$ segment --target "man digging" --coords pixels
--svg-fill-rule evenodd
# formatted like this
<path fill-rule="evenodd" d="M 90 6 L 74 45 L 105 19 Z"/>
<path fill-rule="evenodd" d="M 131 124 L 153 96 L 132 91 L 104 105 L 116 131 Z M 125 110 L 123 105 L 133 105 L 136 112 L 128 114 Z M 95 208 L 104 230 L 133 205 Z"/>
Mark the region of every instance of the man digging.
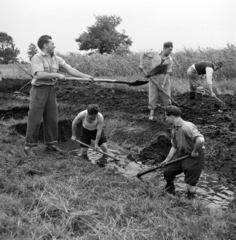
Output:
<path fill-rule="evenodd" d="M 204 91 L 204 89 L 201 85 L 201 76 L 202 76 L 206 75 L 206 79 L 210 95 L 213 97 L 217 97 L 213 91 L 212 83 L 213 73 L 218 70 L 222 68 L 223 64 L 220 60 L 215 62 L 199 62 L 190 66 L 187 71 L 187 75 L 189 80 L 190 90 L 190 100 L 196 99 L 195 98 L 195 94 L 197 99 L 201 101 L 202 99 L 202 95 Z"/>
<path fill-rule="evenodd" d="M 38 146 L 39 130 L 42 118 L 43 118 L 44 130 L 44 142 L 46 146 L 46 150 L 51 151 L 60 151 L 60 149 L 54 145 L 57 143 L 58 131 L 58 110 L 55 91 L 54 87 L 58 79 L 61 80 L 65 79 L 64 75 L 57 72 L 60 70 L 69 74 L 75 77 L 84 78 L 88 78 L 88 81 L 95 80 L 91 76 L 84 74 L 73 68 L 69 65 L 61 58 L 55 55 L 54 52 L 55 46 L 51 36 L 44 35 L 39 38 L 38 42 L 38 46 L 41 50 L 41 52 L 37 54 L 32 58 L 31 65 L 33 78 L 31 83 L 32 87 L 30 91 L 30 102 L 29 106 L 28 119 L 24 152 L 28 155 L 31 148 Z"/>
<path fill-rule="evenodd" d="M 167 67 L 166 68 L 164 72 L 153 77 L 149 82 L 149 103 L 148 107 L 150 110 L 149 120 L 153 120 L 154 118 L 154 112 L 156 108 L 156 104 L 158 99 L 159 94 L 161 96 L 164 106 L 167 106 L 171 104 L 171 102 L 169 98 L 159 91 L 157 84 L 161 86 L 166 93 L 170 96 L 171 96 L 171 86 L 170 75 L 172 72 L 173 60 L 170 56 L 171 53 L 173 49 L 173 43 L 171 42 L 166 42 L 163 46 L 163 51 L 162 49 L 161 53 L 157 52 L 142 52 L 140 55 L 140 63 L 139 68 L 142 72 L 143 70 L 143 63 L 144 57 L 146 57 L 151 60 L 151 65 L 153 69 L 158 66 L 164 65 Z"/>
<path fill-rule="evenodd" d="M 103 152 L 108 153 L 108 151 L 107 140 L 103 130 L 104 123 L 104 119 L 103 115 L 99 112 L 99 106 L 96 104 L 90 104 L 87 109 L 79 113 L 73 121 L 72 124 L 72 135 L 71 139 L 75 142 L 77 138 L 76 136 L 77 126 L 81 121 L 82 123 L 82 128 L 80 137 L 80 141 L 87 145 L 91 145 L 91 140 L 95 140 L 95 145 L 94 147 L 96 151 L 100 145 Z M 84 158 L 88 159 L 87 155 L 87 151 L 88 149 L 85 145 L 81 144 L 82 150 L 81 154 L 83 158 Z"/>
<path fill-rule="evenodd" d="M 174 195 L 175 193 L 175 188 L 174 183 L 175 177 L 183 172 L 185 176 L 184 180 L 187 186 L 187 196 L 190 200 L 195 197 L 196 187 L 202 171 L 204 162 L 204 143 L 205 141 L 203 135 L 198 131 L 196 126 L 192 123 L 184 120 L 181 117 L 181 111 L 179 107 L 173 106 L 168 106 L 165 111 L 166 119 L 168 123 L 173 125 L 172 136 L 172 146 L 167 157 L 161 164 L 162 165 L 167 163 L 172 160 L 186 155 L 191 155 L 180 162 L 173 163 L 165 167 L 164 173 L 164 177 L 166 181 L 166 185 L 165 188 L 167 192 Z"/>

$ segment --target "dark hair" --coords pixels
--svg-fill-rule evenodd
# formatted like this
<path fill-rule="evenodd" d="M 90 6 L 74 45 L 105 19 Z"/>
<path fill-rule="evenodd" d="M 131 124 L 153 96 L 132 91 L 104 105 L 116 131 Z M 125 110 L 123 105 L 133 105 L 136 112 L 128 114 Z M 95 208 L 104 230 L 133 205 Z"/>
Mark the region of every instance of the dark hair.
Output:
<path fill-rule="evenodd" d="M 96 104 L 91 104 L 87 107 L 87 111 L 89 115 L 94 115 L 98 113 L 100 109 L 98 105 Z"/>
<path fill-rule="evenodd" d="M 214 62 L 217 67 L 220 68 L 223 66 L 223 62 L 218 60 L 219 61 L 216 61 Z"/>
<path fill-rule="evenodd" d="M 39 38 L 37 44 L 38 46 L 42 51 L 44 44 L 46 44 L 50 41 L 47 41 L 50 39 L 51 41 L 52 37 L 48 35 L 44 35 Z"/>
<path fill-rule="evenodd" d="M 180 108 L 179 108 L 175 106 L 174 106 L 170 105 L 172 106 L 167 106 L 165 109 L 166 114 L 167 116 L 171 116 L 171 115 L 176 117 L 180 117 L 182 113 Z"/>
<path fill-rule="evenodd" d="M 163 44 L 163 48 L 166 48 L 173 47 L 173 43 L 171 42 L 166 42 Z"/>

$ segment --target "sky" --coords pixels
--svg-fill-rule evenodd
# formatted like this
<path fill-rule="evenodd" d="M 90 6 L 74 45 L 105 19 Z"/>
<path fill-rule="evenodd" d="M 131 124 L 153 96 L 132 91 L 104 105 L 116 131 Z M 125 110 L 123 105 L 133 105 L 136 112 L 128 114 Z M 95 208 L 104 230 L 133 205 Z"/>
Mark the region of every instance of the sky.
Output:
<path fill-rule="evenodd" d="M 126 34 L 131 38 L 133 42 L 131 50 L 137 52 L 150 49 L 161 51 L 164 42 L 168 41 L 172 41 L 174 45 L 174 52 L 186 48 L 191 48 L 195 49 L 199 47 L 204 48 L 208 47 L 217 48 L 225 47 L 227 43 L 236 44 L 236 0 L 139 0 L 69 0 L 65 1 L 53 0 L 0 0 L 0 32 L 5 32 L 13 38 L 17 48 L 20 49 L 20 56 L 23 60 L 28 61 L 27 52 L 30 43 L 37 45 L 37 41 L 40 36 L 46 34 L 52 36 L 57 51 L 63 54 L 70 52 L 79 52 L 78 45 L 75 41 L 87 28 L 95 23 L 95 19 L 94 15 L 115 15 L 120 16 L 122 20 L 121 24 L 116 28 L 119 31 L 125 30 Z"/>

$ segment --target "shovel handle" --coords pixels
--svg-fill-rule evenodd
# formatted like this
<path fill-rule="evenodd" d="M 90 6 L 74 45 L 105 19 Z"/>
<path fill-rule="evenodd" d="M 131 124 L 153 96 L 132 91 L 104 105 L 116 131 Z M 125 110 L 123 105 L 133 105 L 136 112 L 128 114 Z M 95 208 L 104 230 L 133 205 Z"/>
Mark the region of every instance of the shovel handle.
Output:
<path fill-rule="evenodd" d="M 165 166 L 167 166 L 173 163 L 181 161 L 184 159 L 187 159 L 185 158 L 190 157 L 190 155 L 187 155 L 183 156 L 167 163 L 165 164 L 160 166 L 160 165 L 154 168 L 138 173 L 136 176 L 139 178 L 144 175 L 151 172 L 161 168 Z"/>
<path fill-rule="evenodd" d="M 79 140 L 76 139 L 75 141 L 85 146 L 94 150 L 95 151 L 105 155 L 115 160 L 116 161 L 121 161 L 116 158 L 104 152 L 94 148 L 94 147 L 91 146 L 84 143 Z"/>
<path fill-rule="evenodd" d="M 85 81 L 89 81 L 93 82 L 94 81 L 88 78 L 84 78 L 74 77 L 65 77 L 65 80 L 72 80 Z M 116 82 L 116 80 L 108 79 L 94 79 L 95 82 L 104 81 L 112 82 Z"/>

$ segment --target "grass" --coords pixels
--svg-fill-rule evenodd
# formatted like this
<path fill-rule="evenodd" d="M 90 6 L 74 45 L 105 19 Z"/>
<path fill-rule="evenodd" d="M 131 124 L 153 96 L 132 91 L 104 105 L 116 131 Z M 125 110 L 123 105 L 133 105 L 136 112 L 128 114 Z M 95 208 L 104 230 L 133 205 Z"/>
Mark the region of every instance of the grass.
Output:
<path fill-rule="evenodd" d="M 191 239 L 208 240 L 233 239 L 236 233 L 235 224 L 236 220 L 235 209 L 233 205 L 226 211 L 210 210 L 197 202 L 192 202 L 182 198 L 167 196 L 159 186 L 163 184 L 159 178 L 155 178 L 149 183 L 142 182 L 135 179 L 128 179 L 111 170 L 106 170 L 81 159 L 76 159 L 69 155 L 46 154 L 42 145 L 30 156 L 26 157 L 22 150 L 24 139 L 10 127 L 16 122 L 12 120 L 6 123 L 1 122 L 0 135 L 4 137 L 0 139 L 0 174 L 0 239 L 25 239 L 92 239 L 125 239 L 129 240 L 146 239 L 172 239 L 176 240 Z"/>

